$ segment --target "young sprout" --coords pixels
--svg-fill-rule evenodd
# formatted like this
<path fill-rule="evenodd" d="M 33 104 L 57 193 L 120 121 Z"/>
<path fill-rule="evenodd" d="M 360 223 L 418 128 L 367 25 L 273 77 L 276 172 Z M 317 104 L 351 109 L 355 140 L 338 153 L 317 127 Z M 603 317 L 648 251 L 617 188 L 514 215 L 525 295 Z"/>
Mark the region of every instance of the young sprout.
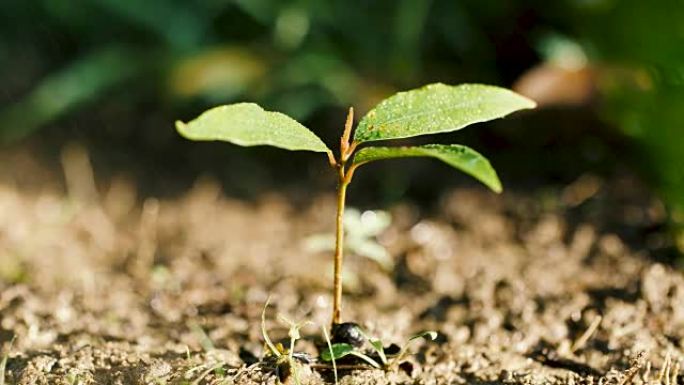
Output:
<path fill-rule="evenodd" d="M 408 352 L 408 348 L 413 341 L 423 338 L 428 340 L 433 341 L 437 338 L 437 333 L 434 331 L 426 331 L 413 336 L 404 344 L 404 345 L 397 356 L 393 360 L 390 364 L 390 367 L 397 367 L 401 362 L 404 358 Z"/>
<path fill-rule="evenodd" d="M 306 354 L 295 354 L 295 345 L 297 340 L 301 338 L 300 329 L 313 323 L 309 321 L 293 322 L 283 315 L 279 313 L 278 317 L 280 321 L 289 327 L 288 334 L 290 340 L 289 349 L 284 348 L 281 344 L 275 345 L 269 337 L 266 329 L 265 314 L 270 301 L 270 296 L 266 302 L 262 310 L 261 319 L 261 329 L 265 344 L 268 349 L 268 353 L 276 359 L 276 373 L 281 383 L 291 374 L 294 375 L 295 384 L 299 385 L 300 381 L 297 362 L 294 359 L 302 359 L 306 360 Z"/>
<path fill-rule="evenodd" d="M 280 358 L 282 355 L 281 351 L 275 346 L 268 335 L 266 327 L 265 314 L 267 309 L 270 302 L 270 297 L 269 297 L 263 307 L 261 317 L 261 327 L 262 337 L 264 338 L 265 344 L 269 351 L 271 355 L 275 356 L 276 358 Z"/>
<path fill-rule="evenodd" d="M 323 351 L 320 358 L 325 361 L 333 361 L 351 355 L 361 359 L 375 368 L 392 370 L 397 368 L 402 361 L 406 356 L 411 343 L 416 340 L 422 338 L 433 340 L 437 339 L 437 333 L 433 331 L 426 331 L 413 336 L 409 339 L 395 356 L 389 358 L 385 351 L 383 342 L 378 339 L 371 338 L 364 334 L 365 337 L 372 347 L 378 357 L 379 362 L 371 357 L 367 354 L 350 344 L 346 343 L 340 343 L 332 344 L 328 351 Z"/>
<path fill-rule="evenodd" d="M 308 321 L 301 321 L 297 323 L 290 320 L 280 313 L 278 316 L 279 320 L 289 326 L 288 336 L 290 337 L 290 347 L 288 353 L 290 360 L 294 359 L 294 351 L 296 340 L 301 339 L 300 329 L 305 326 L 313 324 L 312 322 Z"/>
<path fill-rule="evenodd" d="M 324 153 L 337 178 L 337 207 L 334 258 L 332 325 L 339 324 L 341 320 L 342 296 L 342 271 L 344 240 L 344 229 L 343 224 L 347 189 L 357 168 L 370 162 L 386 159 L 408 157 L 429 157 L 437 159 L 475 178 L 497 193 L 501 192 L 502 187 L 497 175 L 487 159 L 475 151 L 462 145 L 377 146 L 359 147 L 377 141 L 382 141 L 455 131 L 472 124 L 503 117 L 518 110 L 534 108 L 535 102 L 509 90 L 493 86 L 474 84 L 453 86 L 437 83 L 417 89 L 396 94 L 381 102 L 361 119 L 352 135 L 354 120 L 353 108 L 349 109 L 340 142 L 339 151 L 337 157 L 319 137 L 297 121 L 281 113 L 266 111 L 254 103 L 239 103 L 212 108 L 188 123 L 176 122 L 177 131 L 188 139 L 201 141 L 212 140 L 225 141 L 244 146 L 268 145 L 295 151 L 310 151 Z"/>

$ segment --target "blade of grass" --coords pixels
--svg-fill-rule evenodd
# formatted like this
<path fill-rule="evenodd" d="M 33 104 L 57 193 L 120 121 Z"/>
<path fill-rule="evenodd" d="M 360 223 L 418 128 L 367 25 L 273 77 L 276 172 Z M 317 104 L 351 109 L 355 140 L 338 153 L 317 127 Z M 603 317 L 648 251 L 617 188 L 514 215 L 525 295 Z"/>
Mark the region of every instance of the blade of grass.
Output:
<path fill-rule="evenodd" d="M 281 356 L 281 354 L 272 342 L 267 333 L 265 321 L 265 316 L 266 310 L 270 302 L 270 296 L 269 296 L 263 308 L 261 316 L 261 327 L 262 335 L 264 339 L 266 344 L 274 356 L 279 357 Z"/>
<path fill-rule="evenodd" d="M 353 355 L 363 360 L 368 363 L 372 366 L 378 369 L 381 369 L 381 365 L 379 364 L 374 360 L 368 356 L 362 353 L 355 351 L 353 351 L 348 354 Z"/>
<path fill-rule="evenodd" d="M 0 385 L 5 385 L 5 380 L 6 368 L 10 352 L 11 352 L 12 346 L 14 342 L 16 337 L 13 336 L 8 345 L 7 349 L 0 362 Z"/>
<path fill-rule="evenodd" d="M 333 350 L 332 348 L 332 344 L 326 329 L 324 326 L 321 326 L 331 357 L 332 365 L 333 366 L 334 380 L 335 385 L 338 385 L 338 376 L 336 363 Z"/>
<path fill-rule="evenodd" d="M 410 344 L 414 341 L 421 338 L 429 339 L 433 342 L 437 337 L 437 332 L 433 331 L 427 331 L 420 333 L 411 337 L 402 348 L 398 355 L 394 358 L 390 366 L 390 367 L 394 367 L 399 364 L 403 357 L 407 354 Z"/>

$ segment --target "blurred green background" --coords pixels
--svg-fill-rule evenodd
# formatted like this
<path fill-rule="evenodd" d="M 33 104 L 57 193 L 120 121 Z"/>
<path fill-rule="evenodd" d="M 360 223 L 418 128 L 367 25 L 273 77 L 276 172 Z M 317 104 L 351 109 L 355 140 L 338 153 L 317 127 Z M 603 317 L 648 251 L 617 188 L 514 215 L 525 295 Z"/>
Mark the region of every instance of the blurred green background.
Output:
<path fill-rule="evenodd" d="M 174 119 L 190 119 L 211 105 L 247 100 L 298 118 L 332 144 L 341 129 L 346 108 L 352 105 L 362 112 L 393 92 L 437 81 L 448 83 L 479 82 L 511 87 L 541 102 L 537 111 L 443 137 L 444 141 L 470 144 L 492 159 L 507 186 L 523 191 L 530 186 L 565 185 L 589 174 L 609 179 L 624 172 L 637 175 L 667 204 L 668 230 L 673 236 L 666 250 L 684 250 L 684 10 L 681 0 L 561 0 L 557 1 L 429 0 L 367 1 L 184 0 L 5 0 L 0 3 L 0 136 L 3 152 L 23 147 L 50 162 L 67 142 L 86 143 L 98 171 L 105 175 L 127 169 L 153 195 L 183 190 L 199 173 L 209 173 L 221 179 L 228 193 L 243 196 L 270 189 L 329 189 L 333 182 L 324 171 L 325 162 L 314 155 L 297 155 L 265 149 L 255 150 L 184 142 L 173 130 Z M 389 202 L 406 197 L 429 201 L 436 198 L 448 172 L 430 165 L 405 163 L 405 167 L 379 165 L 361 181 L 368 200 Z M 447 178 L 457 184 L 470 183 L 464 178 Z M 317 158 L 321 167 L 310 165 Z"/>

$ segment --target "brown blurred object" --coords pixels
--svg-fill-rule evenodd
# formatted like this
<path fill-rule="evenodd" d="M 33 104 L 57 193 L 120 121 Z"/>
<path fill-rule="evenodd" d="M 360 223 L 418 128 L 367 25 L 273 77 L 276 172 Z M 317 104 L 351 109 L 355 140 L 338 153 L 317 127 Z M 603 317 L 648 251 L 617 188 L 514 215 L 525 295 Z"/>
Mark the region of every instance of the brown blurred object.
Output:
<path fill-rule="evenodd" d="M 595 81 L 595 71 L 589 65 L 578 68 L 565 68 L 554 63 L 542 63 L 523 74 L 516 82 L 513 87 L 515 91 L 536 101 L 539 106 L 577 106 L 589 103 L 593 98 L 596 92 Z"/>
<path fill-rule="evenodd" d="M 98 200 L 98 192 L 95 182 L 94 173 L 87 149 L 78 143 L 69 143 L 63 149 L 61 153 L 61 159 L 67 190 L 70 197 L 76 201 L 91 203 Z"/>
<path fill-rule="evenodd" d="M 561 196 L 561 201 L 565 204 L 571 207 L 575 207 L 580 205 L 597 194 L 601 189 L 603 182 L 599 177 L 590 174 L 586 174 L 581 176 L 575 181 L 564 189 Z"/>
<path fill-rule="evenodd" d="M 246 49 L 238 47 L 222 46 L 202 51 L 195 55 L 180 61 L 173 70 L 170 81 L 170 88 L 175 94 L 185 97 L 193 97 L 215 93 L 219 93 L 228 98 L 238 94 L 258 81 L 266 74 L 268 66 L 264 59 Z"/>

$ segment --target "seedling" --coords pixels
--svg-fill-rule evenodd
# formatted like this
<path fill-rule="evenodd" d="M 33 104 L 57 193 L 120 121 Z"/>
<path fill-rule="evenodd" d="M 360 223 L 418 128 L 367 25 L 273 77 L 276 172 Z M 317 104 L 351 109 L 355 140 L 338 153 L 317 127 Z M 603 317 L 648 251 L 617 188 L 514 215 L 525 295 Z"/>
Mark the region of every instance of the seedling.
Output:
<path fill-rule="evenodd" d="M 436 340 L 437 333 L 433 331 L 426 331 L 418 334 L 407 340 L 403 347 L 399 348 L 395 345 L 391 345 L 395 351 L 386 351 L 383 342 L 379 339 L 371 338 L 356 324 L 353 329 L 359 336 L 360 342 L 355 346 L 346 342 L 332 343 L 325 327 L 321 326 L 326 343 L 326 347 L 321 349 L 321 361 L 332 363 L 332 368 L 336 385 L 338 381 L 337 361 L 347 356 L 353 356 L 375 369 L 394 370 L 399 366 L 408 353 L 410 344 L 417 339 L 424 338 L 430 340 Z M 265 345 L 265 351 L 264 358 L 273 363 L 276 375 L 280 383 L 284 383 L 291 374 L 296 385 L 301 384 L 299 372 L 300 363 L 311 364 L 311 358 L 305 353 L 295 353 L 295 345 L 297 340 L 301 339 L 300 329 L 308 325 L 314 325 L 309 321 L 293 322 L 281 314 L 277 314 L 279 321 L 288 326 L 289 348 L 284 347 L 281 343 L 274 344 L 268 334 L 266 327 L 266 311 L 270 301 L 269 297 L 262 310 L 261 319 L 261 330 Z M 366 341 L 374 349 L 371 353 L 361 350 Z"/>
<path fill-rule="evenodd" d="M 377 360 L 350 344 L 346 343 L 340 343 L 334 344 L 326 351 L 324 350 L 320 356 L 323 361 L 331 361 L 338 360 L 349 355 L 354 356 L 364 361 L 377 369 L 395 369 L 402 361 L 408 353 L 411 343 L 416 340 L 423 338 L 434 341 L 437 337 L 437 333 L 433 331 L 425 331 L 409 338 L 399 352 L 390 357 L 385 351 L 384 344 L 381 340 L 371 338 L 365 335 L 365 337 L 377 355 Z"/>
<path fill-rule="evenodd" d="M 289 349 L 282 346 L 282 344 L 274 344 L 268 335 L 266 327 L 265 316 L 266 310 L 270 301 L 270 297 L 263 308 L 261 318 L 261 325 L 262 337 L 264 338 L 267 355 L 275 358 L 276 375 L 282 384 L 290 374 L 294 375 L 295 384 L 299 385 L 300 383 L 297 360 L 308 362 L 309 360 L 307 354 L 295 353 L 295 345 L 297 340 L 301 338 L 300 329 L 313 323 L 309 321 L 294 322 L 282 315 L 278 316 L 279 320 L 289 327 L 288 334 L 290 340 Z"/>
<path fill-rule="evenodd" d="M 396 94 L 381 102 L 360 120 L 352 137 L 354 120 L 353 107 L 349 110 L 340 143 L 339 154 L 335 155 L 318 136 L 293 119 L 281 113 L 266 111 L 254 103 L 239 103 L 212 108 L 188 123 L 176 122 L 177 131 L 188 139 L 201 141 L 212 140 L 225 141 L 244 146 L 268 145 L 295 151 L 301 150 L 325 153 L 337 177 L 337 205 L 334 264 L 332 324 L 339 324 L 341 320 L 342 286 L 342 272 L 344 237 L 343 222 L 347 189 L 358 167 L 377 160 L 407 157 L 433 157 L 475 178 L 497 193 L 501 192 L 502 186 L 496 173 L 486 158 L 466 146 L 454 144 L 448 145 L 431 144 L 416 146 L 379 146 L 359 147 L 373 142 L 455 131 L 474 123 L 500 118 L 518 110 L 534 108 L 535 102 L 508 90 L 488 85 L 468 84 L 453 86 L 436 83 L 417 89 Z"/>

